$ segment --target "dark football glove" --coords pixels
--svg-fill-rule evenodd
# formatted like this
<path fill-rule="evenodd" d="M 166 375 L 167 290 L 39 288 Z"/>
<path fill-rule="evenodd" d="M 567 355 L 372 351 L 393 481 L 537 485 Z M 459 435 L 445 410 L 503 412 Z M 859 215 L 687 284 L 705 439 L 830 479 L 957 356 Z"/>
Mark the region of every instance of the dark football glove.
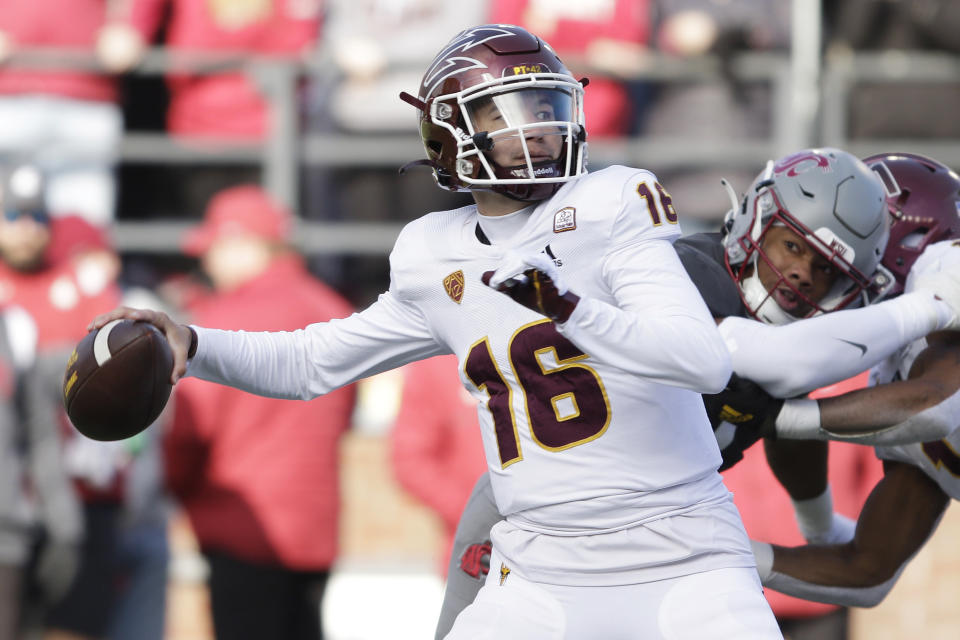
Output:
<path fill-rule="evenodd" d="M 482 273 L 482 279 L 485 284 L 509 296 L 518 303 L 543 315 L 558 323 L 566 323 L 581 298 L 568 290 L 553 260 L 541 253 L 526 257 L 508 256 L 498 270 Z"/>
<path fill-rule="evenodd" d="M 756 383 L 733 374 L 722 392 L 715 394 L 706 394 L 702 396 L 707 414 L 721 450 L 723 461 L 720 470 L 724 470 L 732 466 L 742 458 L 745 450 L 763 437 L 775 435 L 774 423 L 784 401 L 771 396 Z"/>

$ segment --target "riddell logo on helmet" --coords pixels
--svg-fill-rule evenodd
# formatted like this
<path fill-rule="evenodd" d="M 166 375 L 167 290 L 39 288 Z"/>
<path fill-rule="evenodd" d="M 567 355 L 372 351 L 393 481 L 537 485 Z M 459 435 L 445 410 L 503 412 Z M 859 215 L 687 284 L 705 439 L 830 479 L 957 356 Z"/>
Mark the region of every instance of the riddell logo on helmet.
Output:
<path fill-rule="evenodd" d="M 556 172 L 554 166 L 545 166 L 543 167 L 537 167 L 533 169 L 533 178 L 548 177 L 553 177 Z M 517 168 L 510 171 L 511 175 L 516 178 L 529 178 L 530 172 L 525 168 Z"/>
<path fill-rule="evenodd" d="M 503 76 L 520 75 L 538 73 L 550 73 L 551 71 L 545 64 L 539 63 L 533 64 L 525 64 L 515 65 L 504 69 Z"/>
<path fill-rule="evenodd" d="M 773 170 L 775 174 L 780 174 L 785 172 L 788 177 L 794 177 L 815 167 L 820 167 L 824 173 L 830 172 L 830 167 L 829 160 L 824 156 L 810 152 L 801 152 L 782 159 L 775 165 Z"/>

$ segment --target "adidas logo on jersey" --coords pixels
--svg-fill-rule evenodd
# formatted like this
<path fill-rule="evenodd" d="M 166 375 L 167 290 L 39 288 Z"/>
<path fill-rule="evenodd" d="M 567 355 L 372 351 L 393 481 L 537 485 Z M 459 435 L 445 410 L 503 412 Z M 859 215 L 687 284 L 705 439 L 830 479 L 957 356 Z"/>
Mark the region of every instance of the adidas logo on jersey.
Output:
<path fill-rule="evenodd" d="M 549 244 L 543 249 L 542 253 L 546 254 L 554 263 L 558 268 L 563 266 L 563 262 L 555 256 Z"/>

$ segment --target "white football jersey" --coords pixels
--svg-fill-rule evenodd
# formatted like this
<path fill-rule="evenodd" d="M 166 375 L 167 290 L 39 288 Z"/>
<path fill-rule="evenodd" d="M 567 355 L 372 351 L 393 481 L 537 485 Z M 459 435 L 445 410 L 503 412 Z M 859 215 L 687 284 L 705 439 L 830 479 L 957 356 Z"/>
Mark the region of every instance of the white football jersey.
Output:
<path fill-rule="evenodd" d="M 728 497 L 721 483 L 702 480 L 715 475 L 721 460 L 699 393 L 718 392 L 730 376 L 729 357 L 712 318 L 670 244 L 681 234 L 670 199 L 650 172 L 625 167 L 610 167 L 566 184 L 551 198 L 538 204 L 519 233 L 506 246 L 485 244 L 478 236 L 476 206 L 429 214 L 405 226 L 391 256 L 391 287 L 373 306 L 352 316 L 289 333 L 248 334 L 200 329 L 199 348 L 188 373 L 266 395 L 308 398 L 382 370 L 441 353 L 456 354 L 463 384 L 477 401 L 484 446 L 498 508 L 515 524 L 531 531 L 588 533 L 620 529 Z M 563 328 L 481 283 L 482 273 L 496 269 L 508 250 L 526 255 L 542 252 L 553 259 L 569 289 L 583 298 Z"/>
<path fill-rule="evenodd" d="M 932 479 L 953 499 L 960 499 L 960 429 L 956 429 L 946 438 L 936 441 L 893 446 L 876 447 L 877 457 L 906 463 L 920 468 Z M 912 267 L 905 288 L 905 292 L 913 291 L 917 277 L 923 274 L 947 269 L 960 270 L 960 240 L 947 240 L 928 247 Z M 926 339 L 920 339 L 906 346 L 871 371 L 871 384 L 883 384 L 907 378 L 916 358 L 927 346 Z M 960 416 L 957 416 L 957 426 L 960 427 Z"/>

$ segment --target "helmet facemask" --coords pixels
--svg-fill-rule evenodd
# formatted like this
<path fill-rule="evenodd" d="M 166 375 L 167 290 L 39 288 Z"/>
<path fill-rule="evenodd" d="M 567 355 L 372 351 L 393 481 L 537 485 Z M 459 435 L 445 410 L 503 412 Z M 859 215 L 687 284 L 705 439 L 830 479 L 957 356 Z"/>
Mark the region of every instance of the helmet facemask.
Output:
<path fill-rule="evenodd" d="M 518 200 L 535 201 L 550 197 L 563 183 L 583 175 L 586 164 L 586 145 L 582 106 L 583 86 L 566 74 L 531 73 L 501 78 L 491 78 L 458 93 L 437 96 L 430 104 L 430 119 L 432 123 L 447 130 L 457 142 L 454 179 L 470 189 L 488 189 Z M 498 151 L 502 162 L 497 162 Z"/>
<path fill-rule="evenodd" d="M 744 259 L 737 264 L 731 264 L 728 251 L 727 265 L 732 277 L 740 284 L 741 295 L 748 312 L 759 320 L 771 324 L 782 324 L 844 308 L 866 304 L 882 296 L 877 280 L 892 283 L 892 277 L 882 276 L 873 281 L 853 266 L 855 257 L 852 248 L 827 227 L 812 230 L 800 222 L 785 209 L 772 184 L 766 185 L 760 184 L 753 200 L 753 223 L 750 232 L 741 236 L 737 241 Z M 769 231 L 776 227 L 783 227 L 792 231 L 835 270 L 836 278 L 829 290 L 818 300 L 813 299 L 794 285 L 776 266 L 764 247 Z M 796 314 L 789 312 L 778 303 L 773 293 L 784 286 L 799 303 Z M 769 289 L 762 283 L 759 273 L 761 260 L 775 279 Z"/>

